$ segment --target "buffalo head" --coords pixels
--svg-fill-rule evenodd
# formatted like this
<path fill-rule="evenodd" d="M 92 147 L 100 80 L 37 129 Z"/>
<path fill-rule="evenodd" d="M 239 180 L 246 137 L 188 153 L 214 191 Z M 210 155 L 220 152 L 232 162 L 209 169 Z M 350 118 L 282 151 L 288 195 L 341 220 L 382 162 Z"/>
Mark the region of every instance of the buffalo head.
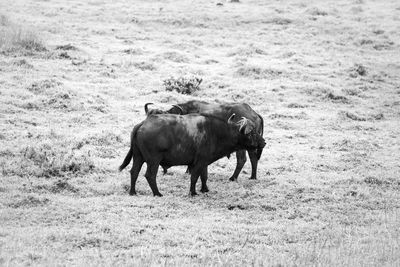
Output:
<path fill-rule="evenodd" d="M 253 122 L 244 117 L 243 117 L 239 120 L 237 122 L 233 122 L 236 115 L 234 113 L 229 117 L 228 122 L 228 124 L 235 125 L 240 133 L 241 135 L 241 144 L 248 149 L 257 149 L 257 156 L 258 160 L 261 157 L 262 151 L 266 144 L 264 139 L 256 130 L 256 128 Z"/>

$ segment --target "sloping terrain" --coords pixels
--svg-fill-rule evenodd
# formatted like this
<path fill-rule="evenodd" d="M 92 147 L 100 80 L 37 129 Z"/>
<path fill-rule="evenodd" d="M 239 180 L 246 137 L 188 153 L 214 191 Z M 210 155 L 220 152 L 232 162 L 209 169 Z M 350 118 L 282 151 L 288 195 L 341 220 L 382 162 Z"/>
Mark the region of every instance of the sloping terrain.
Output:
<path fill-rule="evenodd" d="M 400 266 L 400 4 L 395 0 L 315 1 L 252 1 L 228 2 L 199 1 L 1 0 L 0 6 L 0 265 L 135 265 L 244 265 Z M 250 180 L 250 162 L 246 164 L 237 182 L 228 182 L 236 163 L 235 156 L 218 161 L 209 167 L 209 193 L 189 198 L 189 179 L 184 167 L 172 167 L 167 175 L 158 174 L 158 184 L 163 198 L 154 198 L 142 172 L 137 183 L 137 196 L 129 196 L 129 171 L 117 171 L 129 148 L 129 135 L 133 126 L 145 118 L 143 104 L 154 101 L 159 109 L 190 99 L 246 102 L 264 117 L 266 146 L 259 165 L 258 180 Z M 203 79 L 200 90 L 189 96 L 165 90 L 163 81 L 172 77 L 198 77 Z"/>

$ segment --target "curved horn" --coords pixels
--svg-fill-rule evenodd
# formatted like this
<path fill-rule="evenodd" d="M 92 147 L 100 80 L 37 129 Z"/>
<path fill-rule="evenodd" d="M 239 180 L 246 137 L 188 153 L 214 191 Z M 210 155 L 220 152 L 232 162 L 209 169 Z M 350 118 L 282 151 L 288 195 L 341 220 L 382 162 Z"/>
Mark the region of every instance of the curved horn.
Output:
<path fill-rule="evenodd" d="M 229 117 L 227 122 L 229 123 L 233 123 L 232 120 L 235 116 L 235 113 L 234 113 Z"/>
<path fill-rule="evenodd" d="M 183 109 L 178 105 L 171 105 L 174 107 L 178 108 L 180 110 L 180 114 L 178 115 L 182 115 L 183 113 Z"/>
<path fill-rule="evenodd" d="M 247 118 L 243 117 L 242 116 L 241 120 L 238 121 L 237 124 L 240 125 L 239 131 L 241 131 L 243 128 L 244 127 L 246 126 L 248 122 Z"/>
<path fill-rule="evenodd" d="M 146 114 L 148 114 L 148 105 L 153 105 L 153 103 L 147 103 L 144 105 L 145 113 Z"/>

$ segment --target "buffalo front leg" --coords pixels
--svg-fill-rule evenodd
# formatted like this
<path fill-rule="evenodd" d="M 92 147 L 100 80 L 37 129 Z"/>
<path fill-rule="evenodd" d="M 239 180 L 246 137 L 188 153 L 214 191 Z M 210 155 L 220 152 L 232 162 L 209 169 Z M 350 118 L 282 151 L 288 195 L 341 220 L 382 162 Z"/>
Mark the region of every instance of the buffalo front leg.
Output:
<path fill-rule="evenodd" d="M 249 150 L 248 152 L 251 164 L 252 170 L 250 179 L 257 179 L 257 169 L 258 163 L 257 150 Z"/>
<path fill-rule="evenodd" d="M 160 196 L 161 198 L 162 194 L 159 191 L 157 186 L 156 179 L 157 174 L 159 165 L 159 163 L 153 163 L 149 164 L 148 162 L 147 170 L 145 176 L 153 193 L 154 196 Z"/>
<path fill-rule="evenodd" d="M 206 166 L 205 168 L 203 168 L 200 174 L 201 182 L 202 182 L 202 186 L 200 191 L 203 193 L 209 192 L 209 190 L 206 183 L 208 178 L 208 171 Z"/>
<path fill-rule="evenodd" d="M 232 181 L 236 181 L 240 172 L 242 169 L 246 161 L 246 151 L 244 150 L 240 150 L 236 152 L 237 164 L 235 170 L 233 174 L 230 178 L 229 180 Z"/>
<path fill-rule="evenodd" d="M 141 156 L 139 155 L 133 159 L 133 163 L 132 167 L 130 171 L 131 177 L 131 186 L 129 194 L 131 195 L 135 195 L 136 193 L 135 187 L 138 175 L 144 162 Z"/>

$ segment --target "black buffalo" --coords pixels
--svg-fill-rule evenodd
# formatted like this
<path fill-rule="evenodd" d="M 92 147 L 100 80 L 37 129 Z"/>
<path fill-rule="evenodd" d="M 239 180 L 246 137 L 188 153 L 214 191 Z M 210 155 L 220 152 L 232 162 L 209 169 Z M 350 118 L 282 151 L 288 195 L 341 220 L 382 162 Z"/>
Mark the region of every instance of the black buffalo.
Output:
<path fill-rule="evenodd" d="M 193 114 L 185 115 L 163 114 L 149 115 L 144 121 L 135 126 L 131 134 L 131 147 L 122 164 L 119 169 L 122 170 L 128 165 L 133 157 L 133 165 L 131 171 L 131 184 L 130 195 L 136 194 L 135 186 L 138 175 L 144 162 L 148 163 L 145 176 L 155 196 L 162 196 L 157 187 L 156 175 L 160 164 L 164 169 L 172 166 L 183 165 L 187 165 L 191 173 L 191 178 L 190 195 L 196 195 L 195 185 L 200 175 L 202 183 L 201 192 L 207 192 L 208 190 L 206 183 L 207 179 L 207 166 L 213 162 L 235 151 L 242 149 L 262 149 L 265 145 L 264 139 L 259 135 L 249 121 L 244 116 L 238 121 L 234 118 L 236 114 L 233 114 L 226 120 L 210 115 Z"/>
<path fill-rule="evenodd" d="M 158 109 L 149 109 L 148 105 L 153 104 L 148 102 L 145 106 L 146 115 L 167 113 L 172 114 L 182 114 L 180 115 L 196 113 L 210 114 L 226 120 L 230 115 L 234 113 L 239 117 L 246 117 L 253 125 L 257 133 L 263 136 L 264 121 L 262 117 L 258 114 L 246 103 L 226 103 L 224 104 L 210 103 L 203 101 L 192 100 L 187 102 L 174 105 L 170 109 L 165 111 Z M 257 179 L 257 169 L 258 161 L 261 157 L 262 149 L 247 149 L 252 167 L 252 170 L 250 179 Z M 231 182 L 236 180 L 246 161 L 246 150 L 241 149 L 236 152 L 237 164 L 234 173 L 230 178 Z"/>

